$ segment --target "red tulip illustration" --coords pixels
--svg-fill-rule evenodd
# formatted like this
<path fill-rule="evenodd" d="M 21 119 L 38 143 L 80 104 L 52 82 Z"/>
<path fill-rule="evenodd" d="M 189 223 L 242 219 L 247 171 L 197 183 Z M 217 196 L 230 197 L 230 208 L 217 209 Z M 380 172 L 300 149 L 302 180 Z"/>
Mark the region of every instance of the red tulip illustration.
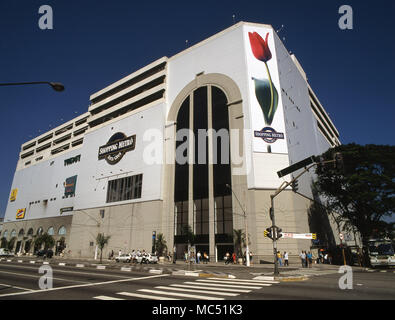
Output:
<path fill-rule="evenodd" d="M 269 33 L 266 34 L 266 39 L 264 40 L 257 32 L 253 32 L 253 33 L 249 32 L 249 37 L 252 50 L 252 51 L 254 55 L 257 59 L 266 63 L 268 61 L 272 58 L 272 55 L 268 45 L 268 39 Z"/>

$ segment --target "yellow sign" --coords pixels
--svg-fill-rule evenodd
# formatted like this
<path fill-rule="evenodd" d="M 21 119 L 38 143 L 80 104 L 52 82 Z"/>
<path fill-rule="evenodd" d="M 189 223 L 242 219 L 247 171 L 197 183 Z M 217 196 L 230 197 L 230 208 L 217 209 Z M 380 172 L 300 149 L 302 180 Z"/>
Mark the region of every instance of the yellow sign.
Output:
<path fill-rule="evenodd" d="M 17 196 L 18 191 L 17 187 L 15 190 L 14 188 L 11 192 L 10 200 L 11 202 L 15 201 Z"/>
<path fill-rule="evenodd" d="M 18 209 L 16 215 L 16 219 L 24 219 L 25 215 L 26 208 L 22 209 Z"/>
<path fill-rule="evenodd" d="M 315 239 L 317 238 L 316 233 L 313 233 L 312 235 L 312 239 L 316 240 Z"/>

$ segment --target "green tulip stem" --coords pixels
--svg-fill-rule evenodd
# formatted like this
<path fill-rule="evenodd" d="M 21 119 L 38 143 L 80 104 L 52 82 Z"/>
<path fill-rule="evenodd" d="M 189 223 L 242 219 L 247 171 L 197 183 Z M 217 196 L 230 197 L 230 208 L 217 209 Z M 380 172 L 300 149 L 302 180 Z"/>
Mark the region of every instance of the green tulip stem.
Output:
<path fill-rule="evenodd" d="M 265 64 L 268 75 L 270 85 L 271 95 L 271 103 L 268 115 L 268 119 L 269 117 L 269 116 L 273 111 L 273 103 L 274 97 L 273 86 L 271 77 L 270 72 L 268 66 L 266 62 L 264 62 Z"/>

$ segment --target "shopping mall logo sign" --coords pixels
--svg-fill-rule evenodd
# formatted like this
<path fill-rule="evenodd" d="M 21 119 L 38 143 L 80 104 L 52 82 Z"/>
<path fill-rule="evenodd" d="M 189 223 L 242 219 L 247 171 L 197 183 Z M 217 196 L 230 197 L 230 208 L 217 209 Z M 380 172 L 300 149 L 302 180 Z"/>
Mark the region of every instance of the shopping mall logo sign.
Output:
<path fill-rule="evenodd" d="M 113 165 L 119 162 L 122 158 L 126 152 L 130 151 L 135 149 L 136 139 L 136 134 L 128 137 L 123 133 L 119 132 L 113 135 L 109 140 L 106 145 L 99 147 L 98 158 L 99 160 L 104 159 L 110 164 Z"/>
<path fill-rule="evenodd" d="M 273 128 L 269 127 L 264 127 L 262 130 L 258 131 L 254 131 L 254 136 L 260 138 L 261 138 L 267 143 L 273 143 L 277 141 L 279 139 L 284 139 L 284 133 L 276 132 Z"/>

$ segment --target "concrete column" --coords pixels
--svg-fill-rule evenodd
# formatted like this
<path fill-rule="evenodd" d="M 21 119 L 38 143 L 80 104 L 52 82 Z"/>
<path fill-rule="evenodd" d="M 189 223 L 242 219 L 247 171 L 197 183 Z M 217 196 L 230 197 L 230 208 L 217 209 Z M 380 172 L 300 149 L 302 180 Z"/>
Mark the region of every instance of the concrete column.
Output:
<path fill-rule="evenodd" d="M 215 249 L 215 220 L 214 222 L 215 217 L 214 210 L 215 210 L 214 205 L 214 193 L 213 170 L 213 146 L 212 123 L 212 94 L 211 85 L 208 88 L 208 166 L 209 180 L 208 178 L 209 186 L 209 218 L 209 243 L 210 261 L 215 261 L 216 256 Z"/>

